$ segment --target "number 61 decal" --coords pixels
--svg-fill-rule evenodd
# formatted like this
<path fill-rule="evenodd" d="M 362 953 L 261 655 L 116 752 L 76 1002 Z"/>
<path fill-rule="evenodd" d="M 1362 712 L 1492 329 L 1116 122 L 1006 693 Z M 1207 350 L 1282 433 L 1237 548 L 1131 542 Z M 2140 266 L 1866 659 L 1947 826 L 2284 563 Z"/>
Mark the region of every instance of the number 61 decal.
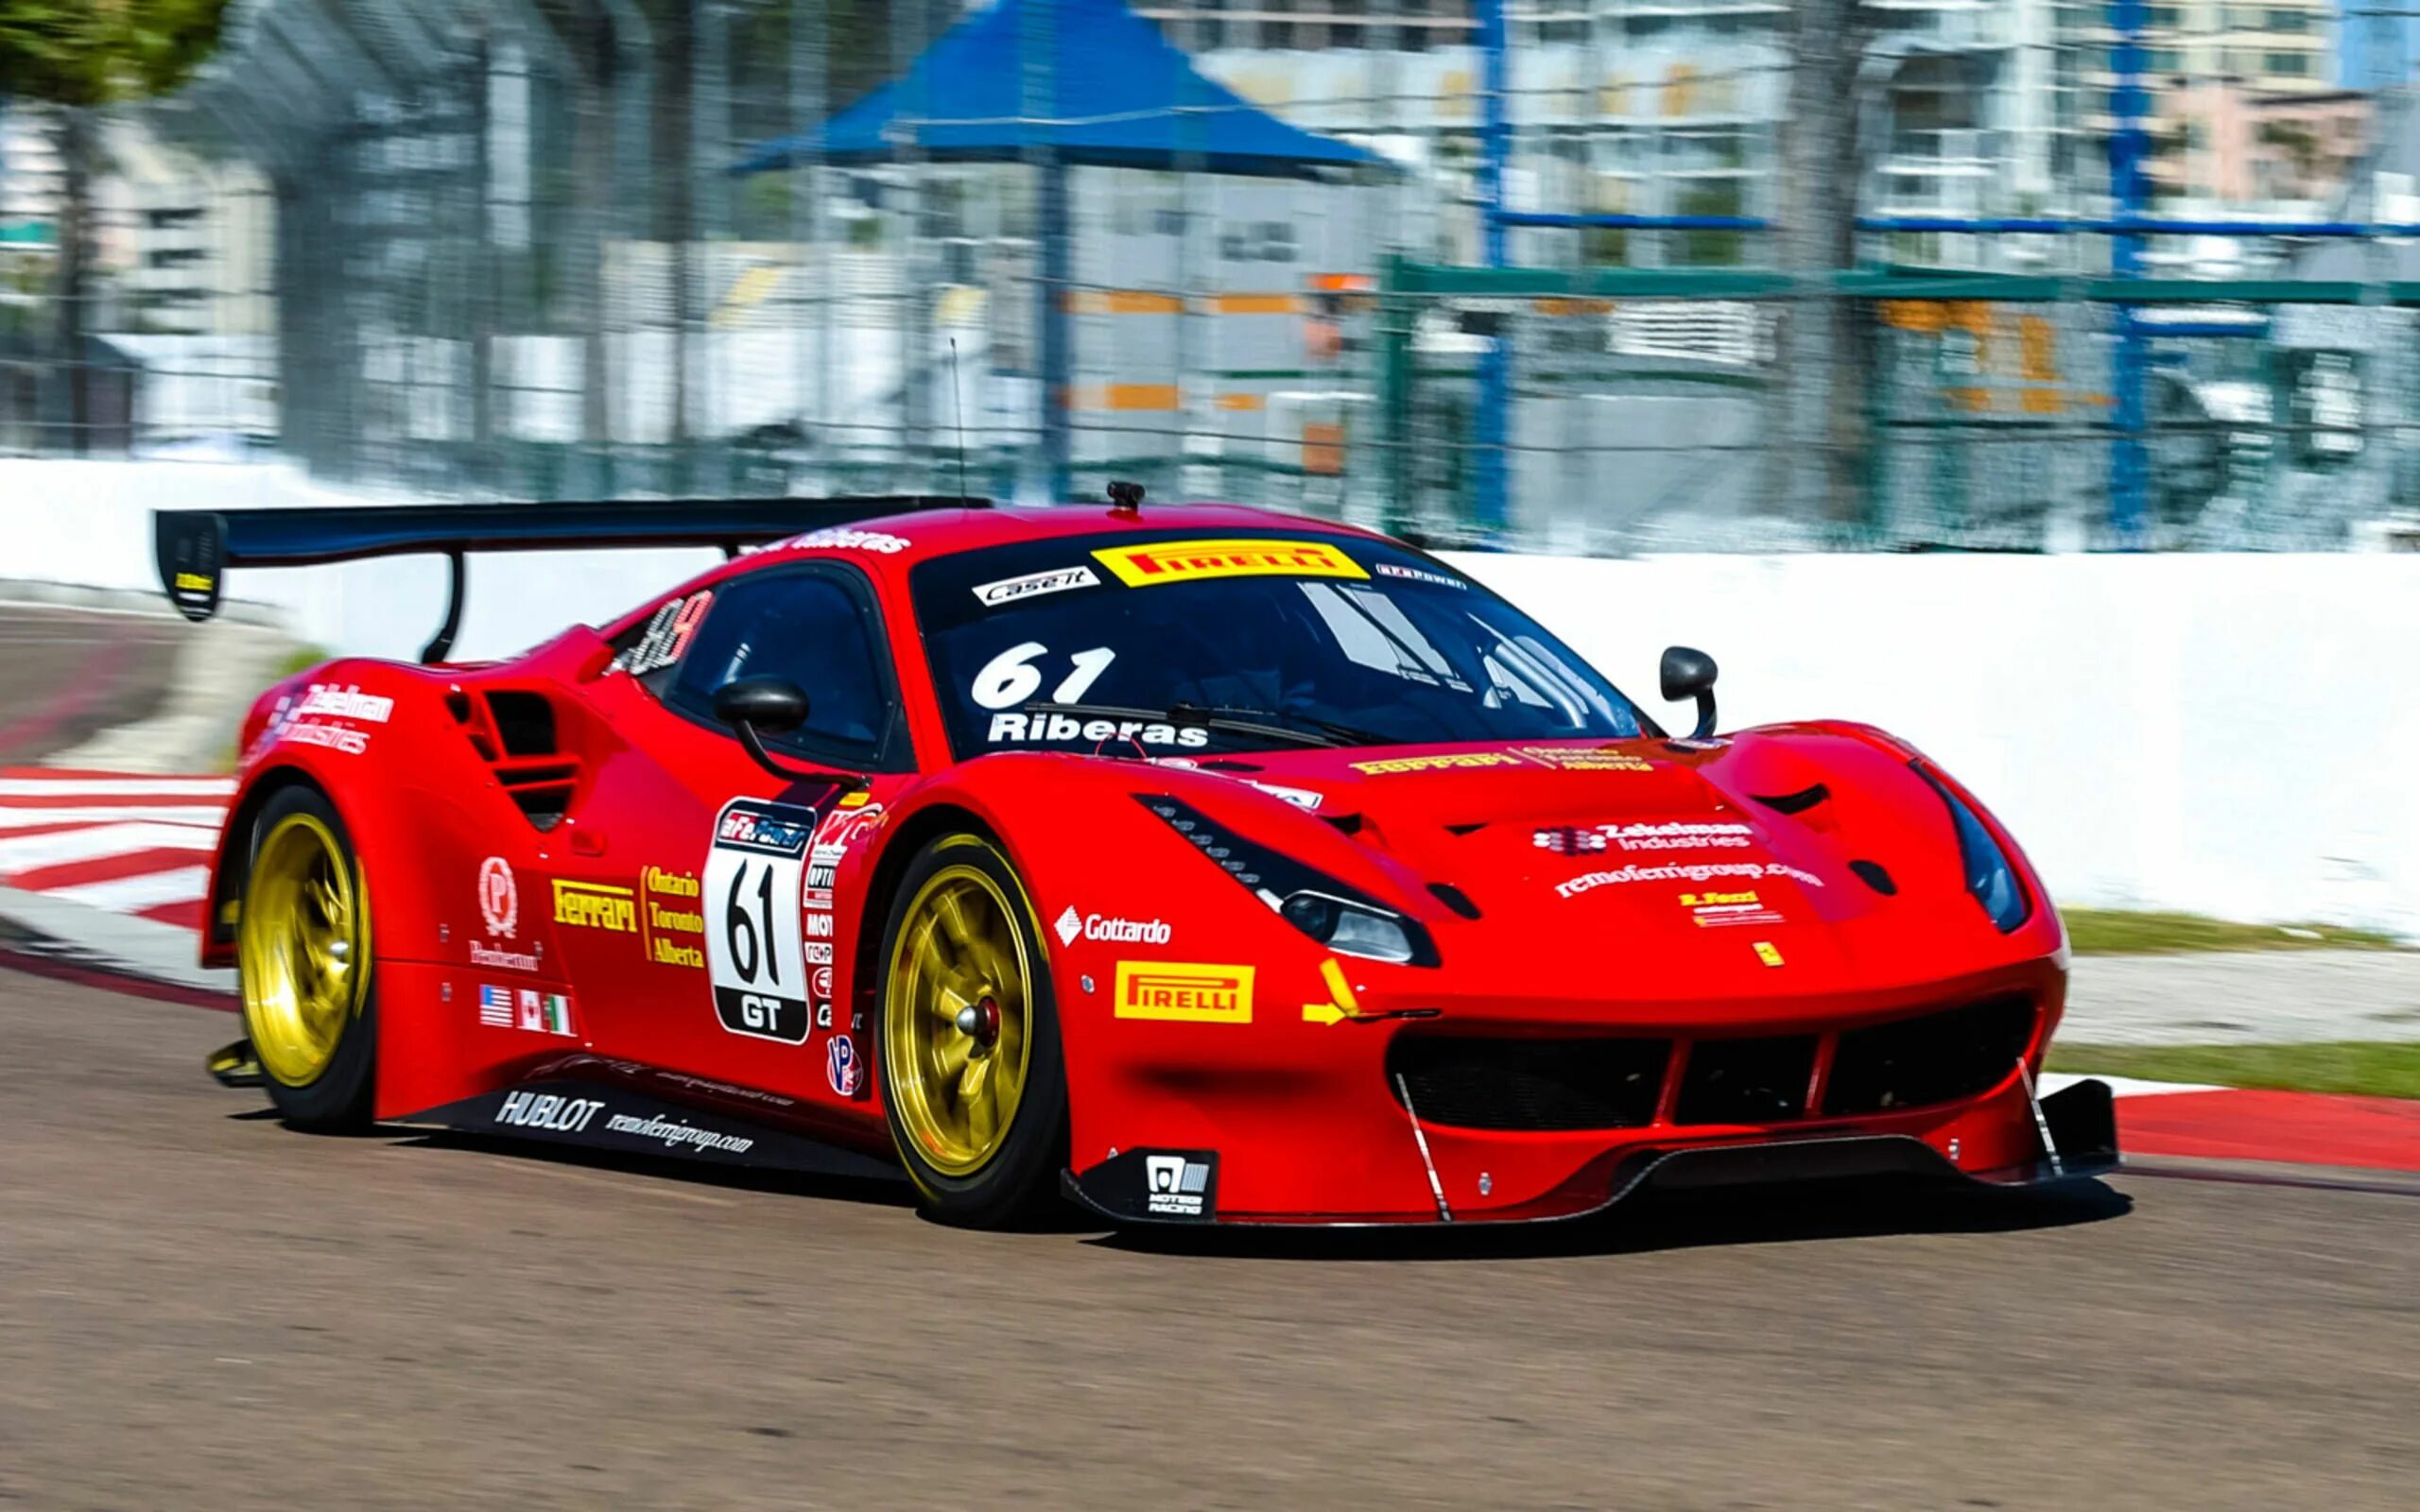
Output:
<path fill-rule="evenodd" d="M 733 799 L 719 814 L 701 885 L 706 915 L 709 973 L 718 1021 L 729 1032 L 796 1044 L 807 1040 L 811 1024 L 801 922 L 801 891 L 808 844 L 820 815 L 814 808 L 752 799 Z"/>

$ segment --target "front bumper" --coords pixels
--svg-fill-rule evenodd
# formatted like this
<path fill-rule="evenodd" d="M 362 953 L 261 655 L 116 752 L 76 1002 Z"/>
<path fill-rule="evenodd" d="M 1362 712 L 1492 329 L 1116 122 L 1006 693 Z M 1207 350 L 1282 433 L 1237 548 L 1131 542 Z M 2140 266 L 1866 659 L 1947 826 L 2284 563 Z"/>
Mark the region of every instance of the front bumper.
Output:
<path fill-rule="evenodd" d="M 1772 1137 L 1665 1138 L 1609 1148 L 1538 1197 L 1508 1204 L 1456 1207 L 1437 1176 L 1433 1157 L 1421 1148 L 1433 1201 L 1427 1206 L 1390 1211 L 1261 1211 L 1222 1210 L 1217 1202 L 1220 1152 L 1132 1149 L 1062 1179 L 1066 1197 L 1112 1223 L 1288 1227 L 1563 1222 L 1590 1217 L 1642 1193 L 1879 1177 L 1946 1180 L 1995 1190 L 2036 1189 L 2083 1181 L 2116 1169 L 2118 1160 L 2113 1099 L 2106 1084 L 2092 1079 L 2023 1108 L 2031 1146 L 2013 1160 L 1984 1167 L 1962 1163 L 1949 1152 L 1963 1150 L 1963 1136 L 1842 1129 Z"/>
<path fill-rule="evenodd" d="M 1882 987 L 1859 985 L 1784 998 L 1741 995 L 1661 1002 L 1538 1001 L 1442 991 L 1449 983 L 1420 973 L 1421 1002 L 1372 971 L 1344 1019 L 1263 969 L 1260 1015 L 1249 1022 L 1080 1022 L 1066 1035 L 1076 1200 L 1115 1214 L 1119 1204 L 1094 1171 L 1125 1151 L 1217 1153 L 1215 1210 L 1220 1222 L 1408 1223 L 1570 1217 L 1617 1201 L 1665 1154 L 1773 1144 L 1820 1164 L 1798 1145 L 1891 1138 L 1924 1144 L 1941 1163 L 1977 1180 L 2025 1168 L 2044 1152 L 2030 1084 L 2064 1005 L 2065 971 L 2048 957 L 1954 977 Z M 1175 1202 L 1139 1217 L 1191 1217 Z M 1297 1002 L 1303 1016 L 1266 1010 Z"/>

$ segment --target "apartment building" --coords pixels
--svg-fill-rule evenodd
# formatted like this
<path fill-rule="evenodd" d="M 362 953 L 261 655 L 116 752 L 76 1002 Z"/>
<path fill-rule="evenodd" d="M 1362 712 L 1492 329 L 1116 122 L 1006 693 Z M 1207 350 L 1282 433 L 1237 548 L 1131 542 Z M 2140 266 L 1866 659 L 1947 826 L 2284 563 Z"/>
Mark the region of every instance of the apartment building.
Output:
<path fill-rule="evenodd" d="M 2200 78 L 2230 77 L 2258 94 L 2325 93 L 2338 89 L 2336 0 L 2179 0 L 2148 6 L 2148 73 L 2155 78 L 2181 75 Z"/>
<path fill-rule="evenodd" d="M 0 242 L 15 245 L 47 244 L 56 216 L 64 174 L 46 120 L 35 113 L 0 103 Z"/>
<path fill-rule="evenodd" d="M 2141 37 L 2144 85 L 2150 94 L 2151 156 L 2144 168 L 2154 198 L 2230 204 L 2312 198 L 2297 190 L 2326 182 L 2336 132 L 2358 116 L 2365 129 L 2367 107 L 2341 88 L 2336 0 L 2263 0 L 2251 5 L 2224 0 L 2180 0 L 2148 6 Z M 2113 95 L 2118 80 L 2113 67 L 2119 40 L 2104 9 L 2088 30 L 2093 60 L 2086 76 L 2085 125 L 2097 136 L 2117 129 Z M 2281 146 L 2301 140 L 2297 113 L 2312 114 L 2325 139 L 2317 159 Z M 2240 127 L 2257 139 L 2262 122 L 2263 117 L 2277 155 L 2255 151 L 2256 142 L 2233 145 Z M 2296 97 L 2334 96 L 2334 103 L 2303 112 Z M 2262 157 L 2271 163 L 2256 184 L 2250 164 Z"/>
<path fill-rule="evenodd" d="M 2373 95 L 2360 90 L 2258 94 L 2233 79 L 2192 80 L 2162 94 L 2156 152 L 2148 169 L 2157 193 L 2219 206 L 2273 206 L 2286 203 L 2319 204 L 2335 199 L 2368 147 L 2376 110 Z"/>
<path fill-rule="evenodd" d="M 1515 208 L 1662 216 L 1770 216 L 1782 121 L 1789 109 L 1788 0 L 1523 0 L 1508 9 L 1514 155 L 1505 192 Z M 1867 142 L 1865 207 L 1881 214 L 1976 216 L 2071 213 L 2105 183 L 2101 145 L 2083 121 L 2093 27 L 2103 8 L 2072 0 L 1876 0 L 1864 13 L 1875 31 L 1857 109 Z M 1483 71 L 1470 0 L 1196 0 L 1140 7 L 1237 93 L 1309 129 L 1357 136 L 1433 175 L 1448 198 L 1469 199 Z M 1515 260 L 1556 262 L 1575 257 L 1649 265 L 1755 261 L 1756 251 L 1740 232 L 1603 231 L 1516 232 Z M 2021 245 L 1927 235 L 1896 250 L 1937 263 L 1997 266 Z"/>

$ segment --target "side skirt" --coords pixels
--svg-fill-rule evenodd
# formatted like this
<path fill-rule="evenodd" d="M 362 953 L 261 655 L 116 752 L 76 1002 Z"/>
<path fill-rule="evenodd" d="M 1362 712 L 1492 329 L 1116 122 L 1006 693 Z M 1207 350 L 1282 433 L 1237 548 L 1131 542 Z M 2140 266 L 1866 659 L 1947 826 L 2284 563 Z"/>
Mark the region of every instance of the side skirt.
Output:
<path fill-rule="evenodd" d="M 887 1181 L 905 1180 L 900 1167 L 865 1154 L 724 1112 L 678 1104 L 624 1086 L 555 1076 L 461 1100 L 386 1122 L 408 1127 L 432 1127 L 493 1137 L 525 1138 L 640 1156 L 689 1159 L 720 1165 Z"/>

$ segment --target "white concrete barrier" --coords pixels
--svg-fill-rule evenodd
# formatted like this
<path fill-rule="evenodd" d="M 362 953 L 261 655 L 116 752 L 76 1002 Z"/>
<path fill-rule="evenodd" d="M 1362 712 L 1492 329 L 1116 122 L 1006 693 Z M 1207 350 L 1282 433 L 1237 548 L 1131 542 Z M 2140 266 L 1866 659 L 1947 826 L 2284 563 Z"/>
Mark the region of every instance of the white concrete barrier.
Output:
<path fill-rule="evenodd" d="M 2180 909 L 2246 919 L 2308 919 L 2420 934 L 2420 556 L 1894 556 L 1670 557 L 1621 560 L 1463 554 L 1455 563 L 1529 609 L 1643 702 L 1654 703 L 1656 657 L 1668 643 L 1696 644 L 1720 661 L 1722 727 L 1836 715 L 1879 724 L 1917 744 L 1965 781 L 2012 825 L 2063 902 Z M 149 509 L 354 503 L 282 466 L 0 460 L 0 576 L 154 591 Z M 498 556 L 474 560 L 460 656 L 508 655 L 574 622 L 599 623 L 717 559 L 714 551 Z M 398 558 L 306 571 L 234 573 L 230 594 L 283 607 L 298 635 L 336 650 L 410 658 L 441 612 L 442 564 Z"/>
<path fill-rule="evenodd" d="M 2397 555 L 1810 556 L 1597 559 L 1461 555 L 1456 563 L 1531 610 L 1638 699 L 1656 698 L 1656 660 L 1666 643 L 1692 644 L 1718 658 L 1722 728 L 1798 718 L 1847 716 L 1892 729 L 1954 771 L 2011 825 L 2063 902 L 2185 910 L 2253 920 L 2311 919 L 2420 935 L 2420 557 Z"/>

